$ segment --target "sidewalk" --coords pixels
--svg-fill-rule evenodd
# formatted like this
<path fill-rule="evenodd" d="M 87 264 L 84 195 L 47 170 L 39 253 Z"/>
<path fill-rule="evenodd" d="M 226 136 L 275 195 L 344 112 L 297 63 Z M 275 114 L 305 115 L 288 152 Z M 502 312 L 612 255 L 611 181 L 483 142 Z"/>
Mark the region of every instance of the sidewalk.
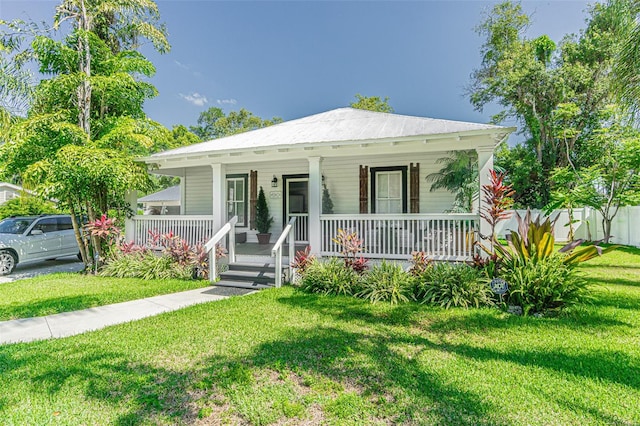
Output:
<path fill-rule="evenodd" d="M 0 345 L 9 343 L 24 342 L 53 338 L 65 337 L 100 329 L 108 326 L 132 321 L 180 309 L 192 305 L 225 299 L 231 296 L 249 294 L 252 290 L 218 287 L 214 286 L 177 293 L 157 296 L 77 311 L 63 313 L 46 316 L 13 320 L 0 322 Z"/>

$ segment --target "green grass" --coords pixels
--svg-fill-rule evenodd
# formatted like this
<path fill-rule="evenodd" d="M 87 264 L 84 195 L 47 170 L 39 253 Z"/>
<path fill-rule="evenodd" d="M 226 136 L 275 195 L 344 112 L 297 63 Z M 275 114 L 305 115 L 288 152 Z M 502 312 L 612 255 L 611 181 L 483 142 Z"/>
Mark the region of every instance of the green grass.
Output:
<path fill-rule="evenodd" d="M 640 250 L 625 249 L 580 267 L 595 287 L 594 302 L 554 318 L 516 317 L 491 309 L 442 309 L 413 304 L 393 306 L 381 303 L 375 305 L 353 298 L 310 295 L 286 287 L 197 306 L 71 338 L 0 347 L 0 417 L 2 424 L 150 424 L 444 424 L 539 425 L 640 424 Z"/>
<path fill-rule="evenodd" d="M 208 281 L 196 280 L 191 281 L 183 280 L 153 280 L 106 278 L 74 273 L 60 273 L 0 284 L 0 321 L 21 318 L 41 316 L 93 307 L 193 289 L 209 285 Z"/>

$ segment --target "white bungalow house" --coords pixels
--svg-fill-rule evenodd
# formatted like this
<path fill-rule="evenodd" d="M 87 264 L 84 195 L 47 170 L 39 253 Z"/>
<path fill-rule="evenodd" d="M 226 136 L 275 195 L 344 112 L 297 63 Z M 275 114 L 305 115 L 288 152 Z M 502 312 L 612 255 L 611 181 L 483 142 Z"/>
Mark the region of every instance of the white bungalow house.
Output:
<path fill-rule="evenodd" d="M 155 154 L 142 159 L 153 168 L 153 173 L 181 177 L 181 216 L 138 216 L 128 228 L 129 238 L 141 239 L 148 229 L 172 230 L 193 240 L 211 237 L 233 217 L 237 215 L 236 231 L 248 232 L 248 243 L 255 242 L 254 208 L 259 188 L 263 186 L 274 221 L 271 242 L 276 243 L 287 224 L 295 217 L 294 236 L 297 243 L 309 244 L 313 253 L 332 256 L 339 251 L 332 239 L 340 228 L 354 230 L 365 240 L 366 256 L 373 258 L 407 259 L 413 251 L 426 251 L 438 259 L 465 260 L 472 256 L 471 243 L 478 228 L 488 233 L 478 214 L 444 214 L 454 202 L 453 194 L 446 191 L 430 192 L 426 176 L 441 169 L 435 161 L 453 150 L 476 150 L 479 158 L 480 185 L 488 182 L 489 170 L 493 168 L 493 150 L 515 129 L 499 126 L 375 112 L 348 108 L 340 108 L 264 128 Z M 333 203 L 333 214 L 322 214 L 322 198 L 325 186 Z"/>

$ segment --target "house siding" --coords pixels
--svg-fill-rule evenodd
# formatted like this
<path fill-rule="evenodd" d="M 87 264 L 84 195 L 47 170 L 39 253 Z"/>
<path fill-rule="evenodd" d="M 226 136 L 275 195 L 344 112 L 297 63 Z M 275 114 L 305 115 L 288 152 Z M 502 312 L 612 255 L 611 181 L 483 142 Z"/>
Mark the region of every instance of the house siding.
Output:
<path fill-rule="evenodd" d="M 442 166 L 436 163 L 437 159 L 447 154 L 446 153 L 417 154 L 410 157 L 406 155 L 390 156 L 365 156 L 357 158 L 328 158 L 323 161 L 322 168 L 325 179 L 325 184 L 333 201 L 335 214 L 357 214 L 359 210 L 359 165 L 364 165 L 370 167 L 409 166 L 410 163 L 420 163 L 420 213 L 441 213 L 451 208 L 454 200 L 454 195 L 445 190 L 429 191 L 431 183 L 426 181 L 426 176 L 439 170 Z M 373 200 L 369 199 L 369 212 Z M 371 185 L 371 178 L 368 183 Z"/>
<path fill-rule="evenodd" d="M 437 159 L 446 156 L 445 152 L 437 153 L 419 153 L 410 156 L 406 154 L 400 155 L 349 157 L 331 157 L 323 159 L 322 170 L 326 185 L 334 205 L 334 214 L 359 214 L 359 164 L 371 167 L 408 166 L 412 163 L 420 163 L 420 213 L 441 213 L 451 208 L 455 196 L 445 190 L 429 191 L 431 183 L 426 181 L 426 176 L 439 170 L 442 166 L 436 163 Z M 232 164 L 226 166 L 226 174 L 247 174 L 251 170 L 258 170 L 258 187 L 263 186 L 274 222 L 272 232 L 277 232 L 284 222 L 283 213 L 284 182 L 282 175 L 308 174 L 308 161 L 304 159 L 294 161 L 253 163 L 249 164 Z M 212 173 L 209 167 L 188 168 L 185 183 L 186 191 L 185 214 L 212 214 Z M 278 188 L 271 187 L 271 181 L 274 175 L 278 178 Z M 372 200 L 369 200 L 370 209 Z"/>
<path fill-rule="evenodd" d="M 190 215 L 211 215 L 213 210 L 212 206 L 213 202 L 212 189 L 212 169 L 209 167 L 197 167 L 188 169 L 185 180 L 185 214 Z"/>

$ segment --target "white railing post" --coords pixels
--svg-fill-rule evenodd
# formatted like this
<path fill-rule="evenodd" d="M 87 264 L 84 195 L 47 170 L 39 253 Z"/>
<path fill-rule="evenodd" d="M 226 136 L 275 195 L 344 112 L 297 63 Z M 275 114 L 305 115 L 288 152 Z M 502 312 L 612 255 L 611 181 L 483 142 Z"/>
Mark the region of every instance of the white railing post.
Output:
<path fill-rule="evenodd" d="M 215 260 L 216 252 L 216 247 L 217 243 L 229 233 L 234 227 L 238 219 L 235 215 L 231 220 L 224 225 L 205 245 L 205 249 L 209 254 L 210 280 L 213 284 L 217 278 L 216 258 Z M 233 240 L 233 241 L 235 245 L 235 240 Z M 234 251 L 234 257 L 235 255 L 235 249 Z"/>
<path fill-rule="evenodd" d="M 295 237 L 294 239 L 291 233 L 290 233 L 288 237 L 289 249 L 289 263 L 288 267 L 289 273 L 289 279 L 292 283 L 293 277 L 293 272 L 294 268 L 292 266 L 292 262 L 294 261 L 295 255 Z"/>
<path fill-rule="evenodd" d="M 231 228 L 229 234 L 229 240 L 228 255 L 229 263 L 235 263 L 236 259 L 235 234 L 235 222 L 234 222 L 232 223 L 231 224 Z"/>
<path fill-rule="evenodd" d="M 275 277 L 275 284 L 276 288 L 277 288 L 281 287 L 282 283 L 282 252 L 281 250 L 277 250 L 276 254 Z"/>
<path fill-rule="evenodd" d="M 282 283 L 282 246 L 285 241 L 289 238 L 292 243 L 290 241 L 290 246 L 289 250 L 291 254 L 291 245 L 295 243 L 295 238 L 290 238 L 291 232 L 295 229 L 294 226 L 296 222 L 296 217 L 292 217 L 289 222 L 285 227 L 274 245 L 272 249 L 271 255 L 276 258 L 275 271 L 275 287 L 281 287 Z M 293 260 L 290 256 L 289 263 Z"/>
<path fill-rule="evenodd" d="M 209 251 L 209 265 L 210 269 L 209 274 L 210 281 L 212 284 L 216 282 L 217 278 L 216 252 L 215 246 L 214 249 Z"/>

